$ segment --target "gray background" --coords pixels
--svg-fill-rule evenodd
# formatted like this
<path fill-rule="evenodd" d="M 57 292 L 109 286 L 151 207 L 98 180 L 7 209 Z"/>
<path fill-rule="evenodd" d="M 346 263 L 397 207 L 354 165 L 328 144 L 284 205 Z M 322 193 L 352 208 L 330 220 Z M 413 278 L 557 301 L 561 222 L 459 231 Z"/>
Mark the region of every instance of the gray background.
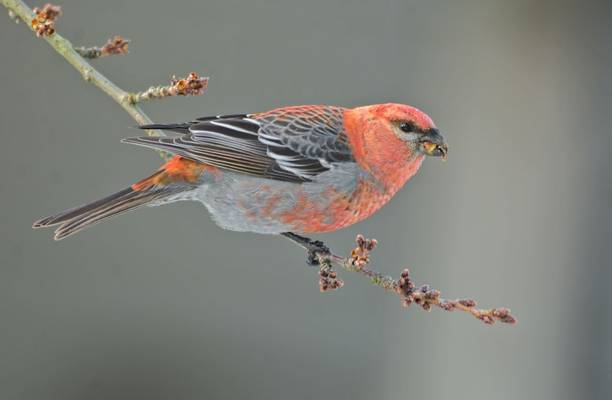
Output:
<path fill-rule="evenodd" d="M 326 103 L 350 106 L 391 101 L 410 103 L 430 113 L 451 144 L 448 164 L 428 159 L 419 174 L 378 215 L 347 230 L 320 236 L 338 250 L 350 249 L 355 233 L 362 232 L 381 241 L 374 263 L 386 273 L 396 274 L 408 264 L 419 282 L 430 282 L 449 296 L 474 296 L 485 306 L 508 305 L 519 318 L 519 325 L 487 327 L 463 314 L 401 309 L 398 299 L 372 287 L 361 277 L 343 273 L 347 285 L 337 293 L 318 294 L 316 271 L 303 266 L 303 252 L 280 238 L 228 232 L 215 227 L 200 205 L 186 203 L 131 213 L 61 242 L 53 242 L 50 231 L 31 231 L 32 220 L 116 191 L 155 170 L 161 161 L 154 152 L 119 144 L 119 138 L 136 134 L 133 121 L 103 93 L 85 83 L 44 41 L 38 40 L 23 26 L 0 17 L 1 80 L 0 213 L 0 399 L 214 399 L 218 398 L 485 399 L 610 399 L 612 394 L 610 239 L 612 235 L 609 120 L 612 101 L 611 7 L 602 1 L 423 1 L 385 0 L 355 3 L 326 0 L 125 2 L 66 0 L 58 30 L 77 44 L 99 44 L 115 33 L 133 39 L 130 56 L 96 60 L 95 65 L 123 88 L 139 90 L 193 70 L 213 77 L 205 97 L 170 99 L 145 105 L 146 111 L 158 122 L 174 122 L 217 113 L 255 112 L 290 104 Z"/>

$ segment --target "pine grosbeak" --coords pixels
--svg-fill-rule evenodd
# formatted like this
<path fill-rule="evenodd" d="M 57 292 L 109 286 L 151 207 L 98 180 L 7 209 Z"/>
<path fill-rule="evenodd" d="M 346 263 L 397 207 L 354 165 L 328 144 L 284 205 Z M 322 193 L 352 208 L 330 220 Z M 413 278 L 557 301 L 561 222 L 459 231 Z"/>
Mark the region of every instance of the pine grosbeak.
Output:
<path fill-rule="evenodd" d="M 225 229 L 269 234 L 330 232 L 350 225 L 367 218 L 389 201 L 418 170 L 426 156 L 446 156 L 447 146 L 430 118 L 424 113 L 410 106 L 398 104 L 380 104 L 351 109 L 333 106 L 317 105 L 284 107 L 261 113 L 232 115 L 199 118 L 192 122 L 174 124 L 141 126 L 147 129 L 161 129 L 177 133 L 174 137 L 139 137 L 124 139 L 125 142 L 168 152 L 175 155 L 152 175 L 116 193 L 95 202 L 71 209 L 35 222 L 35 228 L 58 225 L 54 239 L 60 240 L 110 217 L 144 205 L 154 206 L 184 200 L 198 201 L 204 204 L 217 224 Z"/>

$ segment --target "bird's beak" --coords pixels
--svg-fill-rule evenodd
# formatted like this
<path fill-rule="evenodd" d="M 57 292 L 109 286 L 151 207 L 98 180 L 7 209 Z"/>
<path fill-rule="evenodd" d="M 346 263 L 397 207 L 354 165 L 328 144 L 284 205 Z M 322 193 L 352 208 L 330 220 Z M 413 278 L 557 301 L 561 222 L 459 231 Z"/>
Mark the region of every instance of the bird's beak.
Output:
<path fill-rule="evenodd" d="M 445 161 L 447 157 L 448 147 L 443 137 L 437 129 L 433 128 L 426 132 L 419 140 L 420 151 L 427 155 L 435 157 L 441 157 Z"/>

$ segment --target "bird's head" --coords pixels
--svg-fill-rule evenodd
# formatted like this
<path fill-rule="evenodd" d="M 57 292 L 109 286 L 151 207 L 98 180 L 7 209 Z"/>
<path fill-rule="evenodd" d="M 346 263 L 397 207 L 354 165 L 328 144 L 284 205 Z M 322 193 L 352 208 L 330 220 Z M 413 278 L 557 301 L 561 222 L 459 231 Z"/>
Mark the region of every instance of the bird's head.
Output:
<path fill-rule="evenodd" d="M 445 160 L 448 150 L 447 144 L 429 116 L 414 107 L 402 104 L 388 103 L 360 107 L 349 110 L 345 115 L 346 132 L 358 163 L 380 180 L 391 186 L 403 185 L 407 179 L 414 174 L 421 164 L 425 156 L 441 157 Z"/>
<path fill-rule="evenodd" d="M 385 132 L 392 132 L 401 142 L 406 144 L 412 150 L 417 151 L 421 154 L 446 159 L 448 147 L 444 139 L 430 117 L 426 114 L 418 109 L 407 105 L 391 103 L 385 104 L 370 106 L 372 115 L 382 123 L 386 129 Z"/>

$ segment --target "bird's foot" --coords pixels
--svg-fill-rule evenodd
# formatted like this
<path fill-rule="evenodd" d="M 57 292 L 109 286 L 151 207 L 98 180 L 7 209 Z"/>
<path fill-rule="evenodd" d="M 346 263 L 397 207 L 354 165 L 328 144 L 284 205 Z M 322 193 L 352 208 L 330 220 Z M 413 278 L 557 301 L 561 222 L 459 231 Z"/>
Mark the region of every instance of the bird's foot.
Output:
<path fill-rule="evenodd" d="M 286 232 L 281 234 L 304 248 L 307 252 L 307 261 L 308 265 L 315 266 L 319 266 L 322 258 L 331 254 L 330 249 L 321 241 L 315 240 L 290 232 Z"/>
<path fill-rule="evenodd" d="M 319 266 L 321 262 L 321 258 L 331 255 L 330 249 L 321 241 L 315 240 L 317 241 L 310 241 L 309 246 L 307 249 L 307 264 L 314 266 Z"/>
<path fill-rule="evenodd" d="M 319 267 L 319 287 L 321 292 L 324 292 L 341 288 L 345 284 L 339 277 L 338 279 L 336 272 L 332 270 L 331 251 L 322 241 L 315 240 L 290 232 L 286 232 L 281 234 L 290 240 L 304 248 L 307 252 L 307 264 L 311 266 L 315 266 Z"/>

